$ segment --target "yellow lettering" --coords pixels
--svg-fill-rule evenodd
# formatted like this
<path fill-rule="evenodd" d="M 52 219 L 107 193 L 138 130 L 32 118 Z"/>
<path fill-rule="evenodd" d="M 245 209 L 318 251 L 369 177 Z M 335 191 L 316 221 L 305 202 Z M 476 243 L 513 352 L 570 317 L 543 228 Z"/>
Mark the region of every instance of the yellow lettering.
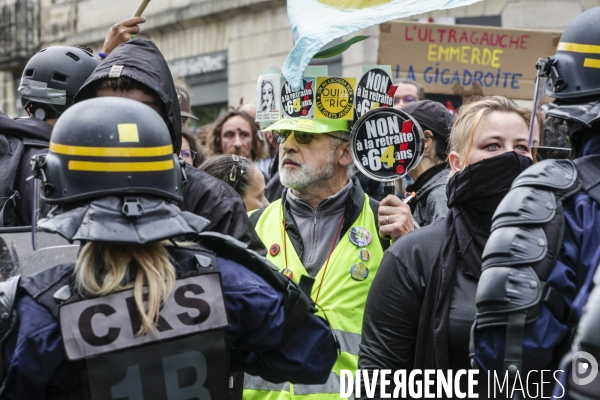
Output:
<path fill-rule="evenodd" d="M 450 51 L 451 47 L 449 47 L 445 49 L 444 48 L 442 45 L 439 45 L 438 54 L 438 60 L 443 60 L 448 61 L 448 52 Z"/>
<path fill-rule="evenodd" d="M 392 146 L 388 146 L 381 156 L 380 159 L 382 163 L 386 163 L 388 167 L 388 168 L 392 168 L 395 162 L 394 153 L 394 147 Z"/>
<path fill-rule="evenodd" d="M 488 48 L 484 48 L 483 50 L 482 59 L 482 65 L 489 65 L 491 61 L 492 57 L 492 53 Z"/>
<path fill-rule="evenodd" d="M 428 50 L 428 61 L 437 61 L 437 59 L 435 58 L 437 55 L 437 50 L 436 52 L 437 45 L 435 44 L 430 44 Z"/>
<path fill-rule="evenodd" d="M 460 62 L 465 64 L 469 63 L 468 59 L 470 48 L 470 46 L 461 46 L 461 55 Z"/>
<path fill-rule="evenodd" d="M 456 47 L 450 47 L 447 52 L 447 56 L 446 61 L 454 61 L 458 62 L 460 59 L 460 48 Z"/>
<path fill-rule="evenodd" d="M 471 60 L 471 64 L 476 64 L 474 63 L 481 64 L 480 57 L 480 49 L 475 47 L 472 49 Z"/>
<path fill-rule="evenodd" d="M 491 62 L 491 66 L 495 68 L 500 68 L 501 66 L 499 57 L 503 52 L 503 50 L 499 49 L 495 49 L 493 53 L 493 54 Z"/>

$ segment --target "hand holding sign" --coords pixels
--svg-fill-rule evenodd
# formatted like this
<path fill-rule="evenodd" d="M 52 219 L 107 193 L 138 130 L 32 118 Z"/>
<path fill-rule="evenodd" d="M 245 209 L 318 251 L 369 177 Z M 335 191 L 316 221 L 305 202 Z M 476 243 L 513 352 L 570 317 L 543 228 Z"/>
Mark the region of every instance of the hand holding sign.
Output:
<path fill-rule="evenodd" d="M 119 22 L 111 27 L 105 39 L 102 51 L 102 53 L 108 55 L 119 45 L 132 39 L 132 35 L 136 34 L 141 30 L 139 25 L 146 22 L 146 18 L 142 17 L 133 17 Z"/>
<path fill-rule="evenodd" d="M 135 34 L 137 34 L 140 30 L 139 24 L 146 22 L 146 18 L 140 17 L 151 0 L 142 0 L 132 17 L 117 23 L 110 29 L 106 37 L 103 45 L 102 52 L 106 55 L 110 54 L 114 49 L 121 44 L 133 39 Z"/>
<path fill-rule="evenodd" d="M 363 115 L 355 124 L 352 130 L 351 144 L 352 148 L 352 155 L 357 168 L 367 176 L 372 179 L 384 182 L 392 182 L 401 178 L 417 166 L 423 154 L 423 145 L 424 141 L 422 129 L 414 119 L 402 111 L 387 107 L 372 110 Z"/>
<path fill-rule="evenodd" d="M 390 184 L 404 176 L 418 165 L 423 155 L 424 147 L 424 138 L 422 130 L 418 123 L 407 113 L 390 107 L 373 109 L 364 114 L 353 126 L 351 140 L 352 157 L 357 168 L 369 178 L 375 180 Z M 413 223 L 409 207 L 395 196 L 388 195 L 380 204 L 379 214 L 380 236 L 394 240 L 415 228 Z"/>
<path fill-rule="evenodd" d="M 415 227 L 411 212 L 410 207 L 394 195 L 388 195 L 380 202 L 380 206 L 378 211 L 379 235 L 383 238 L 391 239 L 394 242 L 403 235 L 415 229 Z"/>

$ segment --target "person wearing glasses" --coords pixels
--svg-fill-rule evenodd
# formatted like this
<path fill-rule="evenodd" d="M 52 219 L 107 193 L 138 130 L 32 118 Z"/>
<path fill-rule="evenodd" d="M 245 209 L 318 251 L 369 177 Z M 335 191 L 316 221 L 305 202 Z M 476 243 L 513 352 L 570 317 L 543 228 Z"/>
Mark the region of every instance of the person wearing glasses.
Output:
<path fill-rule="evenodd" d="M 190 166 L 198 167 L 204 162 L 206 158 L 202 150 L 202 146 L 198 142 L 192 133 L 186 129 L 182 129 L 182 144 L 180 153 L 180 157 L 186 161 Z"/>
<path fill-rule="evenodd" d="M 229 184 L 242 198 L 248 212 L 268 206 L 270 204 L 265 195 L 265 180 L 263 175 L 256 164 L 244 157 L 240 157 L 235 155 L 218 155 L 208 159 L 198 167 L 211 175 Z"/>
<path fill-rule="evenodd" d="M 279 167 L 280 179 L 285 188 L 280 199 L 250 214 L 250 219 L 268 251 L 267 257 L 281 272 L 295 281 L 307 285 L 313 279 L 311 296 L 321 310 L 319 315 L 326 315 L 341 345 L 337 362 L 325 385 L 307 385 L 287 383 L 275 384 L 246 374 L 244 381 L 244 398 L 254 400 L 289 399 L 292 392 L 306 400 L 339 398 L 340 368 L 354 370 L 357 366 L 358 345 L 361 337 L 363 312 L 367 294 L 389 241 L 379 238 L 389 234 L 395 239 L 413 228 L 409 209 L 396 196 L 390 196 L 380 203 L 366 195 L 353 173 L 353 163 L 349 141 L 350 135 L 347 121 L 285 118 L 265 129 L 272 132 L 279 143 Z"/>
<path fill-rule="evenodd" d="M 401 109 L 407 104 L 417 101 L 424 100 L 425 96 L 424 88 L 420 84 L 413 80 L 409 78 L 402 78 L 395 82 L 395 84 L 397 87 L 396 91 L 394 95 L 394 108 Z"/>

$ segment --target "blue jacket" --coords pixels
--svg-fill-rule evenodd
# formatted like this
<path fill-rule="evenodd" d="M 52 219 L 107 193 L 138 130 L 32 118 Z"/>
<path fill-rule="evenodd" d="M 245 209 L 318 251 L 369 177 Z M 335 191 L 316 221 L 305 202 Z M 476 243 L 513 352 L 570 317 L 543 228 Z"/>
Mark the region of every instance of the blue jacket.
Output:
<path fill-rule="evenodd" d="M 560 293 L 570 306 L 573 313 L 579 318 L 594 286 L 592 279 L 600 260 L 600 206 L 584 192 L 580 192 L 563 202 L 565 221 L 563 245 L 555 265 L 547 281 L 551 285 Z M 569 330 L 568 326 L 560 322 L 544 304 L 538 319 L 532 324 L 526 327 L 523 348 L 523 363 L 522 370 L 524 374 L 531 370 L 549 369 L 551 361 L 555 358 L 555 348 L 565 337 Z M 475 332 L 475 354 L 480 366 L 487 370 L 503 371 L 505 329 L 492 328 Z M 600 136 L 594 136 L 584 148 L 583 156 L 600 154 Z"/>
<path fill-rule="evenodd" d="M 226 332 L 226 338 L 231 348 L 231 358 L 234 363 L 233 367 L 274 382 L 295 381 L 310 383 L 324 383 L 337 357 L 337 352 L 332 332 L 323 320 L 311 314 L 295 333 L 294 337 L 281 348 L 285 319 L 283 294 L 278 292 L 262 278 L 235 262 L 218 258 L 218 266 L 222 276 L 223 287 L 230 325 Z M 6 389 L 3 398 L 24 400 L 45 399 L 48 387 L 60 387 L 64 385 L 74 364 L 67 362 L 58 323 L 47 309 L 28 296 L 22 296 L 15 306 L 19 322 L 2 349 L 4 366 L 6 373 Z"/>

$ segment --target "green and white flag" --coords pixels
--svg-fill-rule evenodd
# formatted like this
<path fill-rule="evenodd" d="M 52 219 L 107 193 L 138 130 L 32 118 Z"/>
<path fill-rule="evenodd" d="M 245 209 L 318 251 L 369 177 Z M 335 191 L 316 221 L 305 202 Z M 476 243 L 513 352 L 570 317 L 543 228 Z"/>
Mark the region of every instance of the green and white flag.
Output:
<path fill-rule="evenodd" d="M 295 41 L 295 45 L 285 62 L 282 71 L 288 82 L 296 89 L 301 87 L 303 71 L 315 54 L 326 44 L 335 39 L 356 31 L 391 20 L 408 17 L 436 10 L 443 10 L 473 4 L 482 0 L 287 0 L 288 16 L 292 26 Z"/>

